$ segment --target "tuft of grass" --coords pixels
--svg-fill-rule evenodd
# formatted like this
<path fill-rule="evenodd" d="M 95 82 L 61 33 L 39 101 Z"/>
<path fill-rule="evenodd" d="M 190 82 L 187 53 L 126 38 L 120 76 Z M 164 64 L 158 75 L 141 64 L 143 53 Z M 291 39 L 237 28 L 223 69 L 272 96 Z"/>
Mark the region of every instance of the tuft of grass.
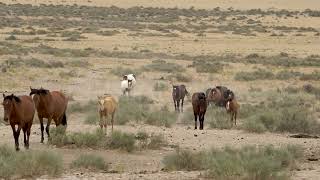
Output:
<path fill-rule="evenodd" d="M 78 102 L 75 103 L 70 105 L 68 108 L 68 112 L 71 113 L 85 113 L 96 112 L 97 110 L 97 102 L 93 100 L 91 100 L 87 102 L 83 104 L 82 104 Z"/>
<path fill-rule="evenodd" d="M 128 152 L 132 152 L 134 150 L 135 146 L 135 138 L 134 134 L 123 133 L 119 131 L 114 131 L 111 136 L 108 143 L 108 147 L 112 149 L 119 149 L 126 150 Z"/>
<path fill-rule="evenodd" d="M 150 141 L 147 147 L 150 149 L 159 149 L 163 146 L 167 144 L 167 142 L 164 137 L 165 136 L 161 134 L 155 135 L 154 134 L 150 136 Z"/>
<path fill-rule="evenodd" d="M 77 147 L 86 147 L 95 148 L 104 147 L 105 145 L 106 136 L 105 135 L 103 131 L 99 128 L 93 133 L 88 132 L 82 133 L 83 132 L 72 133 L 69 137 L 69 141 L 74 145 Z"/>
<path fill-rule="evenodd" d="M 174 112 L 170 112 L 167 106 L 163 106 L 159 111 L 154 111 L 150 113 L 145 121 L 147 124 L 159 126 L 171 127 L 174 122 L 176 122 L 177 118 L 177 114 Z"/>
<path fill-rule="evenodd" d="M 154 85 L 153 90 L 156 91 L 164 91 L 168 90 L 168 85 L 162 82 L 156 82 Z"/>
<path fill-rule="evenodd" d="M 274 74 L 268 70 L 260 69 L 252 72 L 240 72 L 236 73 L 234 79 L 238 81 L 246 81 L 263 80 L 269 80 L 274 78 Z"/>
<path fill-rule="evenodd" d="M 284 179 L 289 178 L 289 171 L 295 167 L 298 160 L 302 155 L 302 152 L 300 148 L 296 146 L 285 146 L 278 148 L 268 145 L 270 146 L 263 147 L 247 146 L 240 149 L 233 149 L 229 147 L 225 147 L 224 149 L 220 150 L 213 149 L 209 151 L 197 152 L 193 152 L 186 150 L 178 150 L 174 153 L 165 157 L 164 158 L 163 162 L 167 171 L 187 170 L 187 171 L 198 170 L 206 170 L 205 176 L 208 178 L 219 179 Z"/>
<path fill-rule="evenodd" d="M 320 81 L 320 71 L 315 71 L 310 74 L 305 74 L 301 75 L 300 80 L 307 81 L 313 80 L 314 81 Z"/>
<path fill-rule="evenodd" d="M 179 73 L 175 73 L 168 76 L 169 79 L 174 79 L 179 82 L 191 82 L 192 80 L 192 76 L 190 75 Z"/>
<path fill-rule="evenodd" d="M 88 114 L 84 122 L 85 124 L 94 125 L 98 123 L 99 121 L 98 113 L 94 112 L 90 112 L 92 113 Z"/>
<path fill-rule="evenodd" d="M 43 151 L 35 151 L 31 150 L 23 152 L 17 152 L 13 149 L 3 144 L 0 148 L 0 178 L 8 179 L 15 178 L 24 178 L 37 177 L 43 175 L 55 176 L 56 177 L 62 173 L 63 169 L 63 162 L 62 157 L 58 154 L 53 152 Z"/>
<path fill-rule="evenodd" d="M 121 66 L 117 66 L 119 67 L 113 68 L 110 72 L 110 73 L 115 75 L 117 76 L 121 76 L 121 77 L 127 74 L 133 74 L 137 75 L 140 73 L 138 72 L 140 71 L 129 68 L 125 68 Z"/>
<path fill-rule="evenodd" d="M 219 73 L 223 71 L 224 65 L 224 64 L 218 62 L 214 62 L 202 60 L 196 60 L 198 61 L 193 61 L 192 65 L 188 67 L 195 67 L 196 71 L 196 72 L 201 73 Z"/>
<path fill-rule="evenodd" d="M 182 66 L 174 63 L 167 63 L 166 61 L 162 60 L 153 60 L 151 64 L 145 65 L 142 69 L 142 70 L 147 71 L 154 71 L 170 73 L 177 72 L 184 72 L 185 70 L 186 69 Z"/>
<path fill-rule="evenodd" d="M 309 105 L 303 102 L 311 102 L 297 94 L 289 94 L 282 96 L 274 96 L 270 97 L 270 101 L 267 101 L 267 103 L 256 105 L 243 105 L 240 113 L 240 117 L 243 121 L 243 126 L 242 128 L 250 132 L 254 132 L 261 133 L 265 131 L 276 132 L 303 133 L 310 133 L 308 134 L 318 133 L 320 129 L 320 125 L 316 120 L 313 110 L 308 108 Z"/>
<path fill-rule="evenodd" d="M 93 170 L 107 170 L 108 168 L 107 164 L 106 163 L 103 158 L 97 155 L 93 154 L 81 154 L 72 162 L 71 166 L 72 168 L 76 168 L 81 169 L 81 168 Z"/>
<path fill-rule="evenodd" d="M 17 40 L 16 36 L 12 35 L 9 36 L 4 39 L 7 40 L 12 41 Z"/>
<path fill-rule="evenodd" d="M 205 122 L 209 123 L 209 124 L 211 128 L 224 129 L 231 129 L 232 127 L 232 122 L 231 122 L 229 114 L 227 114 L 226 110 L 223 108 L 217 108 L 215 107 L 211 108 L 209 107 L 206 113 L 205 118 Z"/>
<path fill-rule="evenodd" d="M 55 128 L 50 128 L 50 137 L 48 139 L 48 143 L 54 145 L 58 147 L 61 147 L 69 143 L 70 141 L 67 135 L 66 134 L 66 127 L 62 126 L 58 126 Z"/>

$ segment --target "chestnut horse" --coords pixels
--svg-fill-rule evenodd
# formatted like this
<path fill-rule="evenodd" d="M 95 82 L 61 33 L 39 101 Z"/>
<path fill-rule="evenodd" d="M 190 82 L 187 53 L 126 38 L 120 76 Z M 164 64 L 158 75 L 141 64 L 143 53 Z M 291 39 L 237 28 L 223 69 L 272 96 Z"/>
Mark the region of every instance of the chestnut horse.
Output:
<path fill-rule="evenodd" d="M 3 95 L 3 99 L 4 97 L 3 104 L 2 102 L 4 109 L 4 121 L 9 122 L 12 128 L 13 134 L 15 141 L 15 147 L 18 152 L 19 150 L 19 139 L 20 131 L 22 128 L 24 135 L 24 145 L 27 150 L 29 147 L 29 140 L 31 128 L 32 125 L 35 112 L 35 107 L 31 97 L 27 96 L 20 96 L 18 97 L 13 94 L 6 97 L 4 93 Z M 18 126 L 17 131 L 15 127 L 15 126 L 17 125 Z"/>
<path fill-rule="evenodd" d="M 195 121 L 195 129 L 197 129 L 197 119 L 199 119 L 200 125 L 200 130 L 203 130 L 204 122 L 204 117 L 206 112 L 207 106 L 206 96 L 205 93 L 201 92 L 197 92 L 199 93 L 194 93 L 192 96 L 192 103 L 194 115 Z"/>
<path fill-rule="evenodd" d="M 233 92 L 229 90 L 226 93 L 227 97 L 227 101 L 226 106 L 225 106 L 228 113 L 230 113 L 231 117 L 231 124 L 232 122 L 232 125 L 234 120 L 234 125 L 236 125 L 236 122 L 237 116 L 240 106 L 237 101 Z"/>
<path fill-rule="evenodd" d="M 64 126 L 68 125 L 67 124 L 66 111 L 68 103 L 68 99 L 66 98 L 64 94 L 59 91 L 54 91 L 50 92 L 50 91 L 42 88 L 38 89 L 33 89 L 30 87 L 31 93 L 30 91 L 30 96 L 34 95 L 33 98 L 36 107 L 41 128 L 41 143 L 43 143 L 44 139 L 44 132 L 43 118 L 47 118 L 48 120 L 46 128 L 46 132 L 48 136 L 49 137 L 50 137 L 49 130 L 52 118 L 54 121 L 56 126 L 58 126 L 61 124 Z"/>

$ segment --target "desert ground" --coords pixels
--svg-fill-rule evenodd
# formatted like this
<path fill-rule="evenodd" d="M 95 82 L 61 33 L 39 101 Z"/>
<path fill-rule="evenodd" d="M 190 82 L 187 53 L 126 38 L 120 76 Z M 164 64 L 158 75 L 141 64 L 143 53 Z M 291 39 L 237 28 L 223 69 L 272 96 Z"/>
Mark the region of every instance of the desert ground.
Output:
<path fill-rule="evenodd" d="M 22 95 L 31 93 L 29 87 L 61 91 L 69 97 L 67 134 L 93 132 L 99 128 L 97 106 L 97 96 L 108 93 L 113 95 L 119 102 L 123 97 L 120 88 L 120 82 L 124 73 L 134 72 L 137 76 L 137 83 L 132 96 L 145 96 L 153 101 L 149 108 L 139 111 L 158 111 L 165 106 L 171 116 L 164 116 L 160 119 L 171 124 L 148 123 L 148 117 L 142 121 L 116 113 L 114 130 L 133 134 L 142 133 L 163 135 L 165 144 L 157 149 L 140 148 L 138 139 L 135 148 L 131 153 L 120 149 L 112 149 L 96 147 L 76 147 L 72 145 L 59 146 L 48 142 L 46 135 L 44 144 L 40 143 L 40 125 L 37 117 L 35 117 L 30 140 L 30 149 L 56 152 L 63 157 L 63 172 L 58 176 L 42 175 L 30 178 L 49 179 L 206 179 L 205 172 L 198 170 L 189 171 L 185 170 L 166 171 L 163 158 L 175 152 L 177 148 L 197 152 L 209 150 L 213 148 L 222 149 L 227 146 L 235 149 L 247 146 L 261 147 L 271 145 L 278 147 L 289 145 L 297 145 L 304 151 L 294 167 L 286 170 L 289 179 L 320 179 L 320 143 L 318 138 L 290 138 L 294 134 L 318 135 L 320 119 L 320 53 L 320 2 L 316 0 L 267 0 L 263 1 L 245 0 L 212 1 L 208 0 L 161 0 L 157 1 L 137 0 L 126 1 L 122 0 L 75 0 L 71 1 L 23 0 L 4 0 L 0 6 L 0 93 Z M 222 126 L 229 123 L 229 117 L 224 108 L 213 106 L 208 107 L 204 130 L 195 130 L 190 98 L 186 98 L 183 113 L 174 112 L 170 80 L 175 84 L 185 84 L 190 94 L 220 85 L 230 88 L 235 94 L 240 107 L 237 127 Z M 103 158 L 108 165 L 108 170 L 77 169 L 70 166 L 80 153 L 95 154 Z M 292 113 L 306 112 L 306 114 L 297 114 L 297 118 L 303 125 L 288 126 L 296 121 L 289 119 L 285 125 L 268 128 L 268 117 L 281 121 L 281 109 L 288 105 L 278 103 L 293 98 Z M 15 147 L 11 129 L 7 122 L 0 122 L 0 144 Z M 258 117 L 264 111 L 270 112 L 262 129 L 251 129 L 250 122 L 255 124 Z M 23 135 L 20 135 L 21 152 L 26 151 L 23 147 Z M 107 136 L 111 137 L 111 127 L 108 125 Z M 127 122 L 123 123 L 116 122 L 120 117 Z M 305 85 L 312 85 L 312 90 L 306 90 Z M 85 107 L 81 112 L 74 107 Z M 3 107 L 0 111 L 1 121 L 3 116 Z M 119 110 L 126 105 L 119 104 Z M 53 122 L 51 128 L 55 127 Z"/>

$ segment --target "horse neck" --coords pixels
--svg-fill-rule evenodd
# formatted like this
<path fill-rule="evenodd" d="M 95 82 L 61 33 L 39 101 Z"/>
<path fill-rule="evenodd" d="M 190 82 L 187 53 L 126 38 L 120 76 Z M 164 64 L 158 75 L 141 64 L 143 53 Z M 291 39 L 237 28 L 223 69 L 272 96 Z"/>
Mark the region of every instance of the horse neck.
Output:
<path fill-rule="evenodd" d="M 52 106 L 52 96 L 50 92 L 48 94 L 44 96 L 40 96 L 40 105 L 45 108 L 45 110 L 49 111 L 49 110 Z"/>
<path fill-rule="evenodd" d="M 18 109 L 18 104 L 16 102 L 12 101 L 13 105 L 12 103 L 12 109 L 10 115 L 10 119 L 15 119 L 16 118 L 21 119 L 19 118 L 23 116 L 22 112 L 19 112 Z"/>

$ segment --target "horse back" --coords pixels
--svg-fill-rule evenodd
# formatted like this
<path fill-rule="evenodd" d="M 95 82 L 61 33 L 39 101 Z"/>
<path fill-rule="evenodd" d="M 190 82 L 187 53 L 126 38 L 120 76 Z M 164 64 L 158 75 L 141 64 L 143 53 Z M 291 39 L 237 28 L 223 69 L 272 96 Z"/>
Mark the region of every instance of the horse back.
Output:
<path fill-rule="evenodd" d="M 67 97 L 61 92 L 59 91 L 52 91 L 51 93 L 50 91 L 52 98 L 52 105 L 54 108 L 55 109 L 60 109 L 64 111 L 65 111 L 67 107 L 68 101 Z"/>
<path fill-rule="evenodd" d="M 107 109 L 107 112 L 114 113 L 117 108 L 117 103 L 115 99 L 111 96 L 107 96 L 109 97 L 105 97 L 104 102 L 104 107 L 106 111 Z"/>

